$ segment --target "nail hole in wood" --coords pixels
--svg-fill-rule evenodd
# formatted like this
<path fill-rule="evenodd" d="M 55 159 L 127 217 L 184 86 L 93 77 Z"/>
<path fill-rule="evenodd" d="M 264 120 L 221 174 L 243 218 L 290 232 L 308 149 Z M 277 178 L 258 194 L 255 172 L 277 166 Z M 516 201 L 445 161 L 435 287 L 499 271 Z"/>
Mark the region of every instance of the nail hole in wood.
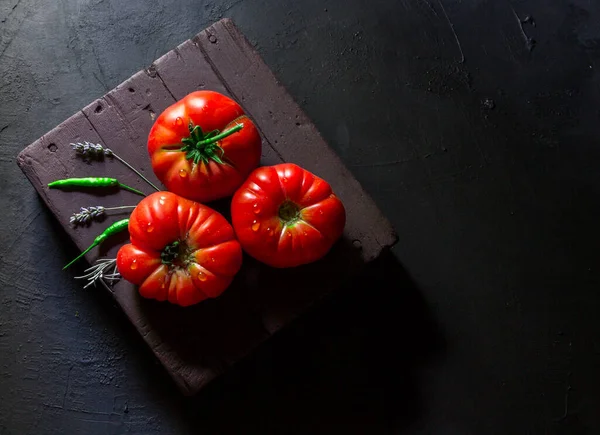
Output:
<path fill-rule="evenodd" d="M 146 72 L 148 76 L 152 78 L 156 77 L 157 74 L 155 65 L 153 64 L 148 68 L 147 67 Z"/>
<path fill-rule="evenodd" d="M 208 35 L 210 36 L 208 38 L 210 42 L 214 44 L 215 42 L 216 44 L 217 40 L 216 36 L 212 35 Z"/>
<path fill-rule="evenodd" d="M 57 148 L 56 144 L 52 143 L 47 146 L 47 147 L 50 152 L 56 152 Z"/>
<path fill-rule="evenodd" d="M 103 109 L 104 108 L 100 105 L 98 105 L 95 109 L 95 113 L 101 113 Z"/>
<path fill-rule="evenodd" d="M 128 88 L 129 92 L 134 93 L 135 91 L 135 89 L 131 87 Z"/>

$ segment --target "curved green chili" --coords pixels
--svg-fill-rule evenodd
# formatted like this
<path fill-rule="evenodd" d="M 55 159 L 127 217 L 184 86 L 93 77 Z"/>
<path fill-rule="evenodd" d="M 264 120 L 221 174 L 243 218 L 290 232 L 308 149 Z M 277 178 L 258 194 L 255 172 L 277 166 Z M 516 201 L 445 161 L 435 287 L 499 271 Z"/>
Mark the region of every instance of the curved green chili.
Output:
<path fill-rule="evenodd" d="M 66 269 L 90 251 L 90 250 L 104 242 L 107 238 L 128 228 L 129 219 L 124 219 L 114 223 L 108 227 L 105 231 L 95 238 L 91 245 L 78 256 L 62 268 L 64 270 Z"/>
<path fill-rule="evenodd" d="M 146 196 L 143 192 L 121 183 L 116 178 L 100 177 L 87 177 L 85 178 L 72 178 L 56 180 L 48 184 L 49 188 L 78 186 L 76 187 L 91 187 L 95 188 L 106 187 L 119 187 L 142 196 Z"/>

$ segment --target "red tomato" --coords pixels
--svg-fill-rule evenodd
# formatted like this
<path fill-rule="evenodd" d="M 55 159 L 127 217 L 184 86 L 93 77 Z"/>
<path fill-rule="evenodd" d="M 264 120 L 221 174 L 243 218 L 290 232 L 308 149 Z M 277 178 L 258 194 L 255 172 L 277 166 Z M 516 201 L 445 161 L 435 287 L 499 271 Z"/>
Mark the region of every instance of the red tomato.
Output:
<path fill-rule="evenodd" d="M 189 306 L 205 299 L 219 296 L 230 284 L 241 266 L 242 254 L 240 245 L 235 238 L 233 229 L 223 216 L 211 208 L 186 199 L 169 192 L 156 192 L 141 201 L 130 216 L 129 229 L 131 243 L 120 248 L 117 255 L 117 267 L 123 278 L 139 286 L 139 292 L 144 297 L 169 302 L 183 306 Z"/>
<path fill-rule="evenodd" d="M 190 94 L 166 109 L 156 120 L 150 132 L 148 140 L 148 149 L 155 174 L 168 190 L 186 198 L 201 202 L 206 202 L 232 195 L 252 171 L 258 166 L 261 154 L 261 138 L 254 124 L 244 113 L 242 108 L 233 100 L 219 93 L 211 91 L 198 91 Z"/>
<path fill-rule="evenodd" d="M 254 258 L 271 266 L 280 268 L 297 266 L 318 260 L 328 252 L 336 240 L 341 237 L 346 219 L 344 207 L 327 182 L 295 164 L 281 164 L 256 169 L 234 195 L 232 202 L 232 221 L 234 229 L 243 249 Z"/>

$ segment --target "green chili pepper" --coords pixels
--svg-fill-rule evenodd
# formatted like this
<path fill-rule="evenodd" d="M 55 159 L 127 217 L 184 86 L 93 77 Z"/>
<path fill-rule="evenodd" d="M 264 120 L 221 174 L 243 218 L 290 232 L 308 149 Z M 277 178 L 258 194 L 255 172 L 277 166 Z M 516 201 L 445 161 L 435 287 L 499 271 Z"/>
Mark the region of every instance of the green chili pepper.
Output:
<path fill-rule="evenodd" d="M 107 238 L 128 228 L 129 219 L 124 219 L 114 223 L 108 227 L 105 231 L 95 238 L 92 244 L 84 251 L 78 256 L 62 268 L 64 270 L 81 258 L 90 251 L 90 250 L 104 242 Z"/>
<path fill-rule="evenodd" d="M 144 196 L 146 196 L 143 192 L 121 183 L 116 178 L 98 177 L 87 177 L 85 178 L 73 178 L 57 180 L 48 184 L 48 187 L 52 188 L 59 187 L 68 187 L 72 186 L 85 187 L 92 187 L 96 188 L 103 187 L 119 187 L 137 194 Z"/>

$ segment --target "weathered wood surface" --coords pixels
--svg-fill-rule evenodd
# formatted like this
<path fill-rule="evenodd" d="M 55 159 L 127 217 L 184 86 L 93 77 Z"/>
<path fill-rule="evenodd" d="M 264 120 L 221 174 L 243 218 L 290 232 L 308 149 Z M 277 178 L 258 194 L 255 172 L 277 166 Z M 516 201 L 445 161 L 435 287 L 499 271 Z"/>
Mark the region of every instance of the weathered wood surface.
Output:
<path fill-rule="evenodd" d="M 150 193 L 148 187 L 116 160 L 88 163 L 74 155 L 68 144 L 79 141 L 98 142 L 108 146 L 143 172 L 154 182 L 159 184 L 152 172 L 145 146 L 148 133 L 156 116 L 176 100 L 195 90 L 212 89 L 229 95 L 239 102 L 258 126 L 263 139 L 262 164 L 275 164 L 284 161 L 296 162 L 328 180 L 345 204 L 348 217 L 344 237 L 322 261 L 295 269 L 274 270 L 246 257 L 241 271 L 230 288 L 219 298 L 185 309 L 140 298 L 135 287 L 123 280 L 109 290 L 184 394 L 193 394 L 316 301 L 340 285 L 397 240 L 393 229 L 357 181 L 325 142 L 315 127 L 277 80 L 259 56 L 230 20 L 220 21 L 163 56 L 147 69 L 139 72 L 101 98 L 95 101 L 26 148 L 18 157 L 18 163 L 47 205 L 79 248 L 84 249 L 105 226 L 124 215 L 109 216 L 105 223 L 76 229 L 68 225 L 69 216 L 81 206 L 90 205 L 112 206 L 136 203 L 140 197 L 125 191 L 92 192 L 49 190 L 46 183 L 58 178 L 109 174 L 125 183 Z M 128 238 L 125 233 L 85 256 L 90 263 L 101 257 L 115 256 L 118 249 Z M 212 205 L 228 216 L 228 201 L 220 201 Z"/>

